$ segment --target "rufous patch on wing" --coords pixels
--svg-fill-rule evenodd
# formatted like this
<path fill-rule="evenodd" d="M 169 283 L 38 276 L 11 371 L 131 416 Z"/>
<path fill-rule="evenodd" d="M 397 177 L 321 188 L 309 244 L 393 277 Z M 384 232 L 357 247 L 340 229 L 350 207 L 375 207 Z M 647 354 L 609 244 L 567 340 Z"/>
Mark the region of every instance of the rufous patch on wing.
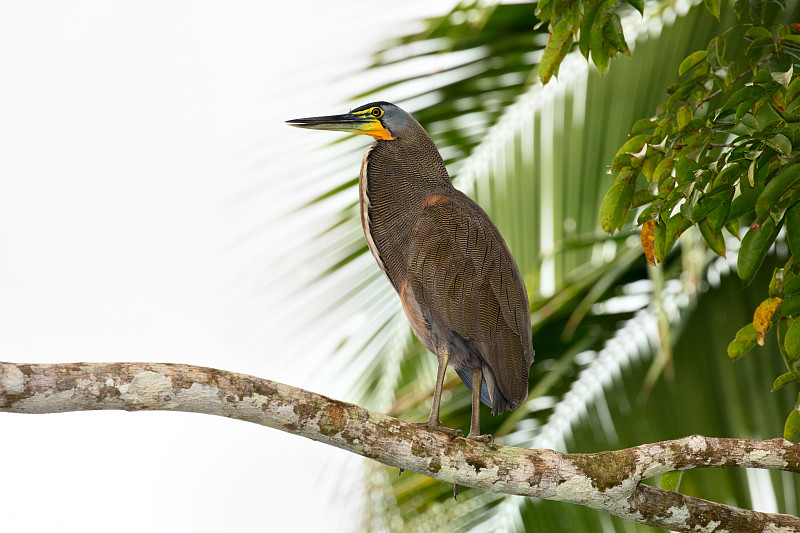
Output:
<path fill-rule="evenodd" d="M 432 206 L 437 205 L 445 204 L 450 202 L 450 199 L 444 196 L 436 194 L 433 194 L 423 199 L 422 204 L 423 208 Z"/>

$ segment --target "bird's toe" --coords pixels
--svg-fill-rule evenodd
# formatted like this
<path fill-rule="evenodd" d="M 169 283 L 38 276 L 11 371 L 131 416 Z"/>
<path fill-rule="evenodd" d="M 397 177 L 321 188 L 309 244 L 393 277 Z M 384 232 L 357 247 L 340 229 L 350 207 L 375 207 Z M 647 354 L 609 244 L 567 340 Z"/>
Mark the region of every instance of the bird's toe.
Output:
<path fill-rule="evenodd" d="M 463 432 L 459 429 L 454 429 L 443 426 L 439 420 L 434 422 L 430 421 L 419 423 L 414 423 L 414 425 L 425 427 L 428 429 L 446 434 L 452 438 L 463 437 Z"/>

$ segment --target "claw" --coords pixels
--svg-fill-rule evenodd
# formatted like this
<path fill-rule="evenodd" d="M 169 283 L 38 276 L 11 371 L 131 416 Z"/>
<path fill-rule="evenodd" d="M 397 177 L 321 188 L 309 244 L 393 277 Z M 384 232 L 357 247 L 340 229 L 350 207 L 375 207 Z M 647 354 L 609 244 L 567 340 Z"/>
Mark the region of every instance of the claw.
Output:
<path fill-rule="evenodd" d="M 459 491 L 459 486 L 458 484 L 454 484 L 454 500 L 457 500 L 457 498 Z"/>
<path fill-rule="evenodd" d="M 469 439 L 481 442 L 486 442 L 488 443 L 493 442 L 493 436 L 490 434 L 478 435 L 480 434 L 475 434 L 469 433 L 466 438 Z"/>
<path fill-rule="evenodd" d="M 403 468 L 399 468 L 398 478 L 399 477 L 401 477 L 404 471 L 404 469 Z"/>
<path fill-rule="evenodd" d="M 428 429 L 446 434 L 452 438 L 463 437 L 463 433 L 460 429 L 456 429 L 448 428 L 442 425 L 440 421 L 433 422 L 429 421 L 420 423 L 414 423 L 414 425 L 426 427 Z"/>

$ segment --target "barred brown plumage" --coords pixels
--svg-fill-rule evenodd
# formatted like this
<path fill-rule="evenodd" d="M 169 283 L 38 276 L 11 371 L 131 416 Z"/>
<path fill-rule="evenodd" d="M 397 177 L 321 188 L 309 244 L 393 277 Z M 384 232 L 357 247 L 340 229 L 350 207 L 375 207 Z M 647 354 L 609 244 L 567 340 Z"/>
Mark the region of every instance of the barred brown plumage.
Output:
<path fill-rule="evenodd" d="M 356 108 L 348 114 L 286 121 L 291 125 L 305 128 L 347 131 L 370 135 L 377 139 L 364 155 L 359 180 L 359 190 L 362 225 L 370 251 L 396 291 L 413 330 L 424 346 L 437 356 L 439 363 L 430 417 L 424 425 L 454 436 L 460 432 L 444 427 L 439 420 L 439 407 L 446 366 L 450 364 L 473 394 L 472 417 L 468 438 L 487 440 L 491 436 L 479 434 L 479 405 L 482 400 L 495 413 L 517 408 L 527 397 L 529 369 L 534 357 L 528 299 L 522 276 L 500 233 L 483 209 L 452 185 L 441 156 L 425 130 L 410 114 L 388 102 L 375 102 Z"/>

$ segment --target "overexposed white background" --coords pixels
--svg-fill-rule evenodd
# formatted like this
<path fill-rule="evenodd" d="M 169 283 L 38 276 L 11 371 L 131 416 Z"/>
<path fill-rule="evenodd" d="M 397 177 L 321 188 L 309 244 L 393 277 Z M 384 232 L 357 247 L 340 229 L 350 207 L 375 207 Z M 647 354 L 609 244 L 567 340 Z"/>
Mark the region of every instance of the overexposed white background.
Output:
<path fill-rule="evenodd" d="M 362 72 L 379 42 L 408 28 L 413 19 L 445 10 L 452 1 L 368 1 L 214 2 L 189 0 L 148 2 L 0 2 L 0 360 L 16 362 L 135 361 L 181 362 L 255 374 L 342 398 L 348 385 L 313 369 L 334 349 L 331 339 L 305 339 L 300 353 L 292 347 L 310 315 L 284 304 L 291 294 L 273 294 L 257 287 L 297 287 L 311 274 L 292 262 L 292 250 L 314 223 L 285 216 L 309 195 L 294 184 L 325 161 L 325 145 L 335 136 L 285 127 L 284 119 L 347 111 L 347 99 L 365 88 Z M 201 415 L 166 413 L 89 412 L 37 416 L 0 414 L 0 527 L 5 531 L 263 531 L 358 531 L 361 513 L 353 486 L 360 474 L 360 460 L 321 444 L 246 423 Z"/>

